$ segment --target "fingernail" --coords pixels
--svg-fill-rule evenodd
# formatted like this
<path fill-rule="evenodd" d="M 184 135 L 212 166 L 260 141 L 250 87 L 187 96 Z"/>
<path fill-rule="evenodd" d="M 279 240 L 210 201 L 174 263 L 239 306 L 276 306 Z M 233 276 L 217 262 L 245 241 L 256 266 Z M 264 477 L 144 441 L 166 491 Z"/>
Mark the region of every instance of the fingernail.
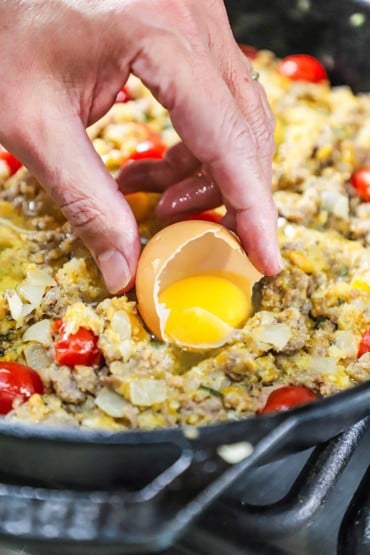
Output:
<path fill-rule="evenodd" d="M 120 292 L 126 288 L 131 279 L 131 273 L 125 258 L 119 250 L 110 250 L 105 252 L 97 257 L 97 263 L 102 274 L 108 291 L 113 294 Z"/>

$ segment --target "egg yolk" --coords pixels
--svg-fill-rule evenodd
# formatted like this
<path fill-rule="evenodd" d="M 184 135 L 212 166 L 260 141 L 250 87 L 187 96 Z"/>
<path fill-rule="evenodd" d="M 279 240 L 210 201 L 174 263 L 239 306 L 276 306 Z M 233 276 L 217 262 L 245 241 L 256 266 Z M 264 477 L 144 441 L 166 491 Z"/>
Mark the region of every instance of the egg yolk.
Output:
<path fill-rule="evenodd" d="M 197 276 L 191 276 L 175 282 L 161 292 L 159 296 L 159 302 L 164 305 L 169 312 L 165 325 L 164 333 L 169 340 L 187 346 L 209 346 L 221 344 L 226 339 L 233 329 L 238 328 L 244 324 L 250 312 L 250 304 L 243 290 L 227 278 L 214 275 L 206 274 Z"/>

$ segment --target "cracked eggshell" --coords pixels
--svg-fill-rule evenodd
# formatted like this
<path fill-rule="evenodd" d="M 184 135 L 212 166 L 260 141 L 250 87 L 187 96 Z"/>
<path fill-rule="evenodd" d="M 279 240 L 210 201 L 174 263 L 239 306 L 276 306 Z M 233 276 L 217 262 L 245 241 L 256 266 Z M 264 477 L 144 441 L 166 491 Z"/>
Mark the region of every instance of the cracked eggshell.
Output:
<path fill-rule="evenodd" d="M 157 301 L 159 294 L 172 283 L 191 276 L 216 272 L 220 275 L 224 274 L 244 291 L 251 304 L 253 285 L 261 279 L 262 275 L 250 262 L 237 237 L 222 225 L 205 221 L 190 220 L 176 223 L 163 229 L 154 236 L 145 247 L 139 260 L 136 277 L 136 293 L 138 301 L 138 309 L 148 328 L 154 333 L 156 337 L 165 341 L 164 327 L 169 311 Z"/>

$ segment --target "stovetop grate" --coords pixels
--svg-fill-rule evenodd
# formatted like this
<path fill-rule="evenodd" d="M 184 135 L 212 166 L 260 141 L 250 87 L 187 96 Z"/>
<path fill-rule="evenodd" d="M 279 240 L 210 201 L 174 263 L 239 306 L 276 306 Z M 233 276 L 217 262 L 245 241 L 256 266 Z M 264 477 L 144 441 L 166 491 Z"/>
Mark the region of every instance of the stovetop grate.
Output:
<path fill-rule="evenodd" d="M 175 550 L 166 551 L 166 555 L 208 555 L 210 548 L 214 555 L 255 555 L 282 555 L 287 552 L 271 546 L 271 542 L 283 536 L 292 536 L 311 522 L 315 515 L 325 504 L 329 494 L 337 483 L 347 464 L 355 453 L 366 430 L 370 430 L 370 416 L 339 436 L 315 448 L 287 493 L 281 500 L 268 504 L 256 506 L 247 503 L 237 494 L 223 496 L 206 511 L 196 526 L 189 530 L 181 542 L 176 544 Z M 338 545 L 338 555 L 362 555 L 369 554 L 370 490 L 370 470 L 368 470 L 358 488 L 343 520 Z M 89 553 L 89 554 L 130 553 L 129 549 L 120 550 L 117 545 L 113 548 L 98 547 L 96 552 L 93 545 L 71 544 L 50 544 L 34 541 L 30 543 L 11 535 L 3 533 L 3 538 L 31 552 L 39 554 L 45 553 L 49 555 Z M 329 555 L 326 551 L 316 555 Z M 269 479 L 274 481 L 274 475 L 270 475 Z M 2 501 L 6 503 L 6 494 Z"/>

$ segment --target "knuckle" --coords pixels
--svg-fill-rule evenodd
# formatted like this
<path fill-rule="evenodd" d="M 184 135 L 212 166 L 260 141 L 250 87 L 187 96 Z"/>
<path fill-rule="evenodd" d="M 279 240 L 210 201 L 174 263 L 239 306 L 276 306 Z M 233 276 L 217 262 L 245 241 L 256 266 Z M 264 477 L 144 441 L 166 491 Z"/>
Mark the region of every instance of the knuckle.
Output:
<path fill-rule="evenodd" d="M 102 213 L 96 204 L 93 199 L 77 194 L 70 191 L 64 194 L 64 199 L 60 206 L 62 212 L 76 230 L 87 229 L 94 227 L 95 229 L 97 222 L 102 222 Z"/>
<path fill-rule="evenodd" d="M 227 109 L 222 111 L 220 114 L 220 130 L 223 135 L 232 146 L 234 150 L 241 151 L 245 151 L 246 147 L 249 149 L 256 150 L 256 143 L 253 135 L 249 118 L 245 122 L 245 120 L 236 108 L 232 110 Z"/>
<path fill-rule="evenodd" d="M 256 142 L 257 142 L 258 148 L 262 150 L 267 153 L 268 152 L 273 151 L 274 148 L 273 131 L 270 123 L 265 116 L 264 111 L 259 108 L 252 112 L 249 117 L 249 122 L 253 131 Z"/>
<path fill-rule="evenodd" d="M 172 28 L 174 22 L 176 22 L 176 27 L 192 42 L 199 39 L 199 27 L 200 19 L 196 13 L 196 2 L 193 0 L 188 0 L 180 2 L 177 0 L 162 0 L 163 10 L 167 17 L 167 19 L 170 23 Z"/>
<path fill-rule="evenodd" d="M 188 66 L 189 51 L 186 38 L 171 29 L 161 29 L 156 31 L 156 36 L 149 35 L 142 40 L 140 50 L 137 56 L 132 63 L 131 66 L 133 73 L 139 76 L 157 99 L 165 108 L 171 112 L 174 110 L 178 103 L 179 92 L 178 87 L 178 81 L 182 79 L 181 75 Z M 172 53 L 171 59 L 176 59 L 178 62 L 176 68 L 170 71 L 162 66 L 163 51 Z"/>

